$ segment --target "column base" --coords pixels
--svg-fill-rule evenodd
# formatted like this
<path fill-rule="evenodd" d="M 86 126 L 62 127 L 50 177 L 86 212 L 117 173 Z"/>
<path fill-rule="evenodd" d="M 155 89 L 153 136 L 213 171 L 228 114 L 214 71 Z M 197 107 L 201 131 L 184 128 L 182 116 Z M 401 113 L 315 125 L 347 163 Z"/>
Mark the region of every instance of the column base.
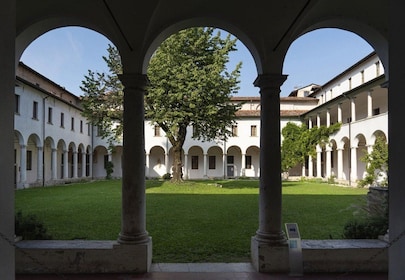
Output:
<path fill-rule="evenodd" d="M 151 238 L 150 237 L 148 234 L 148 232 L 146 232 L 136 235 L 128 235 L 120 233 L 117 242 L 120 244 L 135 245 L 140 244 L 144 244 L 149 242 Z"/>
<path fill-rule="evenodd" d="M 252 264 L 258 272 L 289 272 L 289 257 L 288 246 L 285 238 L 281 238 L 280 234 L 278 239 L 274 240 L 263 238 L 263 234 L 258 234 L 251 238 L 251 258 Z M 266 235 L 270 237 L 270 234 Z"/>

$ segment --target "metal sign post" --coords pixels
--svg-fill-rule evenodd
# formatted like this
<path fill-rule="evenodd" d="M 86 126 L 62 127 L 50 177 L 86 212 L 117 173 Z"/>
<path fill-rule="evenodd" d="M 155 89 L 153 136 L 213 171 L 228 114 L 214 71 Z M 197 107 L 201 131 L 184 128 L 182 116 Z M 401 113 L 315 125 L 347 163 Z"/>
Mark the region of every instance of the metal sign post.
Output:
<path fill-rule="evenodd" d="M 302 252 L 301 239 L 297 223 L 286 223 L 285 226 L 288 239 L 289 251 L 290 276 L 302 276 L 303 274 L 303 267 Z"/>

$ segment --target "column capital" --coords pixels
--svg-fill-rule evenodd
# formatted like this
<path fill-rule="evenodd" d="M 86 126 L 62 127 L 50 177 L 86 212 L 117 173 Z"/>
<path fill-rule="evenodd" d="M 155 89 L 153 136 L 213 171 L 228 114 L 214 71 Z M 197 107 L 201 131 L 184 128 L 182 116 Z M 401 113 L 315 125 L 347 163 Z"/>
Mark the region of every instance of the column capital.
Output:
<path fill-rule="evenodd" d="M 146 86 L 149 85 L 149 80 L 147 76 L 148 75 L 136 73 L 125 73 L 123 74 L 119 74 L 118 77 L 121 82 L 126 89 L 136 89 L 145 90 Z"/>
<path fill-rule="evenodd" d="M 255 87 L 259 87 L 261 89 L 275 90 L 279 93 L 281 85 L 282 85 L 287 78 L 287 75 L 279 74 L 260 74 L 253 83 Z"/>

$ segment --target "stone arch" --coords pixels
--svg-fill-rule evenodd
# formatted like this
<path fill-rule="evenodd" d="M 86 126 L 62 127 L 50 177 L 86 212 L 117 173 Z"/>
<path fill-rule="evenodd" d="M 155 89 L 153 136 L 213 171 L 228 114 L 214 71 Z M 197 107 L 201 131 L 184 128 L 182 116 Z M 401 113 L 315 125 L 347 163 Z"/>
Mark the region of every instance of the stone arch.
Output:
<path fill-rule="evenodd" d="M 185 169 L 189 179 L 201 178 L 205 175 L 204 172 L 204 159 L 205 155 L 204 152 L 205 152 L 202 147 L 193 145 L 189 148 L 187 152 L 187 166 L 185 161 L 184 163 L 184 169 Z"/>
<path fill-rule="evenodd" d="M 365 177 L 366 171 L 366 164 L 362 159 L 368 154 L 367 145 L 368 144 L 366 138 L 363 134 L 359 134 L 355 136 L 357 151 L 357 178 L 361 179 Z"/>
<path fill-rule="evenodd" d="M 92 155 L 93 160 L 92 165 L 93 163 L 93 177 L 98 178 L 105 178 L 106 174 L 104 167 L 106 156 L 108 156 L 108 151 L 106 147 L 101 145 L 94 147 L 93 153 L 93 157 Z"/>
<path fill-rule="evenodd" d="M 257 71 L 259 74 L 263 72 L 262 67 L 261 59 L 258 50 L 253 42 L 247 34 L 240 29 L 226 21 L 222 20 L 218 18 L 202 17 L 199 17 L 181 21 L 180 21 L 169 26 L 165 28 L 154 38 L 150 42 L 148 49 L 146 50 L 142 67 L 142 73 L 146 74 L 150 59 L 153 54 L 162 42 L 175 33 L 188 28 L 197 27 L 206 27 L 204 26 L 214 27 L 225 31 L 231 34 L 240 40 L 246 47 L 249 51 L 252 56 L 256 66 Z"/>
<path fill-rule="evenodd" d="M 257 146 L 250 146 L 246 149 L 245 156 L 245 166 L 241 168 L 244 168 L 245 176 L 250 177 L 259 177 L 260 173 L 260 148 Z"/>
<path fill-rule="evenodd" d="M 242 161 L 241 156 L 242 158 L 242 152 L 240 147 L 238 146 L 233 145 L 229 147 L 228 147 L 227 151 L 226 168 L 226 177 L 231 178 L 238 177 L 241 175 L 239 171 L 241 170 L 242 165 Z"/>
<path fill-rule="evenodd" d="M 54 153 L 56 148 L 55 145 L 55 140 L 50 136 L 49 136 L 45 138 L 44 143 L 43 151 L 44 159 L 44 167 L 43 165 L 44 171 L 44 180 L 45 182 L 49 181 L 54 178 L 53 177 L 52 172 L 53 168 L 53 161 L 56 160 L 53 156 L 53 152 Z"/>
<path fill-rule="evenodd" d="M 168 163 L 165 159 L 165 152 L 163 147 L 159 146 L 154 146 L 150 149 L 149 156 L 149 162 L 146 163 L 146 167 L 150 170 L 146 170 L 147 174 L 148 174 L 147 177 L 158 178 L 162 177 L 166 172 L 167 174 Z"/>
<path fill-rule="evenodd" d="M 376 52 L 381 60 L 385 70 L 387 80 L 389 79 L 388 66 L 388 39 L 380 31 L 374 28 L 370 25 L 360 20 L 355 19 L 351 18 L 333 17 L 335 18 L 326 18 L 309 24 L 300 30 L 296 30 L 295 36 L 293 36 L 294 39 L 290 43 L 290 45 L 299 37 L 309 32 L 313 31 L 317 29 L 326 28 L 335 28 L 351 32 L 357 35 L 366 41 Z"/>
<path fill-rule="evenodd" d="M 374 145 L 375 142 L 377 137 L 382 137 L 387 141 L 388 141 L 388 137 L 387 136 L 384 132 L 380 130 L 376 130 L 371 136 L 369 141 L 369 145 Z"/>
<path fill-rule="evenodd" d="M 97 24 L 82 19 L 63 16 L 65 17 L 52 17 L 40 20 L 32 23 L 23 30 L 18 30 L 16 40 L 16 65 L 17 65 L 25 49 L 34 41 L 39 37 L 48 32 L 59 28 L 68 27 L 77 27 L 89 29 L 102 35 L 109 39 L 115 46 L 120 46 L 119 40 L 115 40 L 114 36 L 111 36 L 112 32 L 104 32 L 109 28 L 97 26 Z M 84 16 L 83 18 L 88 18 Z"/>
<path fill-rule="evenodd" d="M 208 156 L 207 162 L 208 166 L 207 169 L 207 173 L 206 175 L 210 178 L 216 178 L 223 177 L 224 172 L 223 155 L 223 149 L 220 147 L 215 145 L 208 148 L 207 153 L 207 158 Z"/>

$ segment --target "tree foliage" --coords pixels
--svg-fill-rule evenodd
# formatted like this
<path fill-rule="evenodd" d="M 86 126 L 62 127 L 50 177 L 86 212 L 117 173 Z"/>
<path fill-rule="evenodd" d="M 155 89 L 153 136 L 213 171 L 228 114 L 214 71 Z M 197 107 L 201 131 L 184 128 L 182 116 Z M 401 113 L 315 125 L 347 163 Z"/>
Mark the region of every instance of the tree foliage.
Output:
<path fill-rule="evenodd" d="M 363 179 L 359 181 L 359 186 L 367 186 L 371 185 L 388 186 L 388 145 L 385 138 L 386 137 L 378 136 L 373 147 L 373 150 L 361 159 L 367 164 L 366 171 L 366 175 Z"/>
<path fill-rule="evenodd" d="M 147 73 L 150 82 L 145 99 L 145 117 L 155 125 L 159 125 L 165 133 L 173 147 L 174 158 L 173 167 L 173 181 L 181 181 L 182 173 L 182 149 L 189 125 L 193 127 L 192 137 L 204 141 L 219 139 L 225 139 L 231 135 L 230 127 L 235 123 L 235 114 L 240 108 L 240 104 L 231 103 L 231 98 L 238 90 L 241 62 L 236 65 L 234 71 L 228 72 L 229 53 L 236 50 L 236 39 L 231 39 L 230 35 L 223 37 L 220 32 L 214 34 L 214 28 L 190 28 L 174 34 L 164 41 L 151 58 Z M 122 112 L 123 88 L 117 77 L 122 71 L 122 67 L 118 52 L 115 48 L 108 46 L 109 57 L 103 57 L 111 71 L 110 75 L 101 74 L 90 71 L 83 82 L 82 90 L 86 93 L 83 99 L 84 113 L 93 123 L 101 128 L 103 137 L 108 137 L 112 142 L 120 138 L 122 134 Z"/>
<path fill-rule="evenodd" d="M 329 136 L 336 132 L 340 129 L 341 125 L 340 123 L 336 123 L 327 127 L 325 126 L 313 127 L 309 130 L 305 124 L 298 125 L 292 122 L 288 122 L 282 130 L 283 141 L 281 149 L 282 163 L 282 170 L 286 172 L 298 164 L 305 164 L 305 161 L 308 156 L 316 157 L 316 146 L 319 145 L 324 148 L 329 142 Z"/>
<path fill-rule="evenodd" d="M 109 44 L 107 51 L 108 51 L 108 57 L 103 56 L 103 60 L 106 62 L 110 72 L 109 74 L 96 72 L 89 70 L 82 83 L 81 90 L 85 93 L 82 97 L 83 115 L 94 125 L 98 126 L 98 135 L 103 138 L 107 138 L 111 147 L 117 141 L 122 140 L 122 134 L 123 130 L 122 126 L 123 110 L 123 87 L 117 76 L 122 73 L 122 66 L 120 56 L 117 49 Z"/>

